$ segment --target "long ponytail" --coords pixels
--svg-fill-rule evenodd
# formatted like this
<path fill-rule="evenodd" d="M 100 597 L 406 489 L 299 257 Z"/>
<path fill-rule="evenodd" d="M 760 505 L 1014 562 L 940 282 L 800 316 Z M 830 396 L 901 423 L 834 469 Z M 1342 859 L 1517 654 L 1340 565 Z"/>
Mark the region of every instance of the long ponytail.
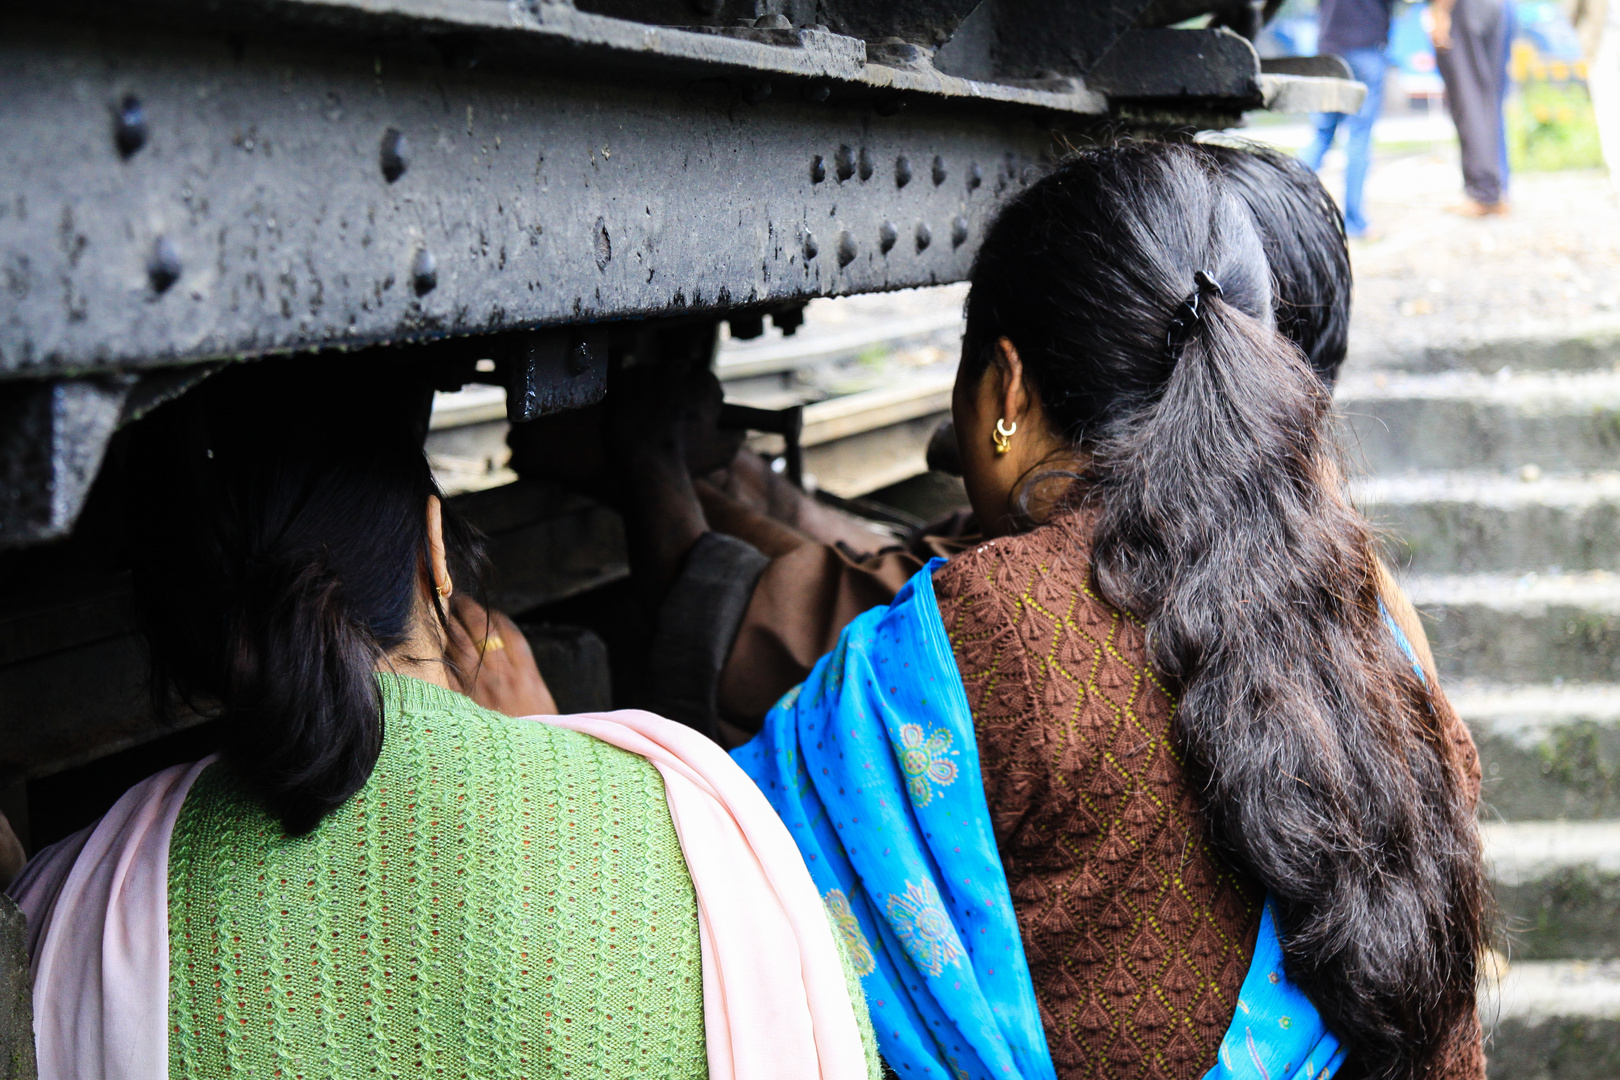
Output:
<path fill-rule="evenodd" d="M 1458 760 L 1436 724 L 1436 701 L 1383 624 L 1373 534 L 1347 501 L 1329 431 L 1330 399 L 1300 352 L 1273 330 L 1267 269 L 1250 221 L 1208 160 L 1189 148 L 1141 144 L 1082 153 L 1031 189 L 1004 213 L 981 249 L 970 296 L 967 358 L 1004 335 L 1013 340 L 1046 411 L 1090 460 L 1075 495 L 1095 511 L 1092 564 L 1103 595 L 1146 621 L 1151 659 L 1179 691 L 1176 727 L 1218 848 L 1276 897 L 1289 973 L 1348 1045 L 1356 1073 L 1390 1080 L 1427 1075 L 1472 1028 L 1477 958 L 1485 945 L 1486 903 L 1476 826 Z M 1206 270 L 1219 289 L 1201 287 L 1197 270 Z"/>
<path fill-rule="evenodd" d="M 162 710 L 177 696 L 199 712 L 218 717 L 221 748 L 230 765 L 292 836 L 306 833 L 366 783 L 382 750 L 384 729 L 376 672 L 386 657 L 408 646 L 425 596 L 442 626 L 447 615 L 427 584 L 427 505 L 437 491 L 419 439 L 426 397 L 400 374 L 357 363 L 339 372 L 298 361 L 225 372 L 137 424 L 128 456 L 136 601 L 152 653 L 154 702 Z M 475 534 L 445 508 L 445 539 L 454 577 L 462 588 L 476 590 L 483 563 Z"/>

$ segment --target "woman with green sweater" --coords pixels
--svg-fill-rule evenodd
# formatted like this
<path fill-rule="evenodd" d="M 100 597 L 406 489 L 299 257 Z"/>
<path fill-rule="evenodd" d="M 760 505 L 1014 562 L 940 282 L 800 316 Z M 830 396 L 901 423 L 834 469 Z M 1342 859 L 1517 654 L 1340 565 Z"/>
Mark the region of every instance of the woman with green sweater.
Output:
<path fill-rule="evenodd" d="M 866 1010 L 802 859 L 767 803 L 718 747 L 676 724 L 645 714 L 514 719 L 462 693 L 517 713 L 555 712 L 517 632 L 454 595 L 477 579 L 476 540 L 439 501 L 421 446 L 422 393 L 376 394 L 399 376 L 350 364 L 346 375 L 267 379 L 252 369 L 224 373 L 138 425 L 126 460 L 137 602 L 152 652 L 155 696 L 220 717 L 221 753 L 156 775 L 130 791 L 101 822 L 38 855 L 12 889 L 30 920 L 40 1078 L 451 1076 L 843 1077 L 877 1072 Z M 323 395 L 284 389 L 325 384 Z"/>

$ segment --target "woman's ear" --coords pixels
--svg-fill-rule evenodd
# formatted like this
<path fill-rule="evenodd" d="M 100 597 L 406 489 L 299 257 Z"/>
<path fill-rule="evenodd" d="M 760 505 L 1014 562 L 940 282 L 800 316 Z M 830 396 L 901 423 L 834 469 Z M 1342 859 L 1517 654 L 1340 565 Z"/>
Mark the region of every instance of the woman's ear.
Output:
<path fill-rule="evenodd" d="M 442 602 L 453 594 L 453 587 L 448 566 L 443 529 L 442 505 L 437 495 L 429 497 L 426 510 L 429 557 L 430 584 Z"/>
<path fill-rule="evenodd" d="M 1027 388 L 1023 375 L 1023 365 L 1015 345 L 1006 336 L 997 340 L 994 365 L 1000 381 L 998 396 L 1001 414 L 1011 425 L 1023 417 L 1029 406 Z"/>

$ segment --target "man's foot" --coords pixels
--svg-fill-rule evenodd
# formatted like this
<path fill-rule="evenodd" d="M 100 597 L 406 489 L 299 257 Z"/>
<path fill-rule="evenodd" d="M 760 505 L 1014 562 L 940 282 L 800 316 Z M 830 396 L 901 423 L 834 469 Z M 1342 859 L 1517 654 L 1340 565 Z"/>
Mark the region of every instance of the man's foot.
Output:
<path fill-rule="evenodd" d="M 1505 200 L 1492 203 L 1481 203 L 1471 199 L 1465 199 L 1462 203 L 1447 208 L 1447 212 L 1463 217 L 1474 218 L 1482 218 L 1496 216 L 1504 216 L 1509 212 L 1508 205 Z"/>

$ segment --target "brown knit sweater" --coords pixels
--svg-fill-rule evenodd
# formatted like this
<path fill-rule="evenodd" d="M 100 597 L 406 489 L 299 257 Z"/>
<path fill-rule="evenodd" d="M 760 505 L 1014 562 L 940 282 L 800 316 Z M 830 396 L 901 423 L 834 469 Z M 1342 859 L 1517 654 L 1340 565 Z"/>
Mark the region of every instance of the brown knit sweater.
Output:
<path fill-rule="evenodd" d="M 1070 515 L 1019 536 L 1002 538 L 957 556 L 936 574 L 933 584 L 975 719 L 984 783 L 1054 1062 L 1062 1079 L 1198 1078 L 1215 1065 L 1217 1048 L 1233 1015 L 1259 927 L 1263 890 L 1222 860 L 1211 846 L 1172 734 L 1173 702 L 1147 662 L 1143 624 L 1105 602 L 1095 590 L 1082 521 Z M 1483 1065 L 1477 1036 L 1456 1054 L 1443 1076 L 1481 1080 Z M 1472 755 L 1472 741 L 1452 713 L 1450 725 Z"/>

